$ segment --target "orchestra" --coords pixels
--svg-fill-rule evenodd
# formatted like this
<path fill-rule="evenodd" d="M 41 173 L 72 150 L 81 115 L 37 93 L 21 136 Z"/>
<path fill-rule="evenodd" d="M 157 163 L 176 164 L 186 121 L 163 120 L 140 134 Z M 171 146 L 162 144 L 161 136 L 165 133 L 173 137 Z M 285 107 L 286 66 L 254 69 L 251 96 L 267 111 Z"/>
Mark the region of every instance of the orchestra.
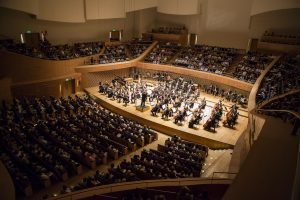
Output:
<path fill-rule="evenodd" d="M 204 110 L 206 109 L 207 103 L 206 98 L 200 98 L 200 86 L 192 81 L 185 81 L 181 76 L 173 79 L 166 75 L 164 76 L 169 78 L 155 77 L 158 81 L 151 83 L 147 83 L 141 80 L 128 83 L 122 77 L 116 77 L 110 84 L 106 82 L 104 83 L 99 82 L 99 92 L 107 95 L 110 99 L 115 100 L 119 103 L 123 102 L 125 107 L 130 103 L 139 106 L 145 106 L 146 101 L 149 101 L 152 108 L 150 111 L 152 116 L 157 116 L 158 113 L 161 113 L 161 119 L 167 120 L 172 119 L 175 124 L 182 125 L 187 122 L 189 128 L 195 128 L 195 125 L 200 125 L 202 120 L 207 119 L 203 124 L 204 130 L 211 131 L 215 131 L 215 128 L 219 126 L 219 122 L 222 120 L 223 112 L 228 110 L 223 104 L 222 100 L 215 104 L 210 114 L 208 120 L 206 117 Z M 226 114 L 226 118 L 223 122 L 224 126 L 232 128 L 236 122 L 238 114 L 236 104 L 234 104 Z M 228 95 L 232 93 L 229 89 L 224 96 L 226 100 Z M 213 90 L 219 91 L 220 90 L 213 86 Z"/>

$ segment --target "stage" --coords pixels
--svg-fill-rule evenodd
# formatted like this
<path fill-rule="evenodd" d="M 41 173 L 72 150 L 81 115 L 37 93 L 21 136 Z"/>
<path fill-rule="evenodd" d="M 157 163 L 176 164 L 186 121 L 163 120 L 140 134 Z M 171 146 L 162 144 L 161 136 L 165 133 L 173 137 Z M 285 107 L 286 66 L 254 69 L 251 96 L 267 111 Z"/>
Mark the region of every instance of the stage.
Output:
<path fill-rule="evenodd" d="M 93 97 L 98 102 L 104 107 L 112 111 L 122 115 L 138 122 L 145 124 L 149 126 L 155 130 L 160 132 L 171 136 L 175 134 L 186 140 L 204 144 L 208 146 L 213 149 L 224 149 L 233 148 L 237 141 L 240 136 L 247 126 L 248 120 L 248 113 L 246 108 L 238 108 L 239 116 L 237 122 L 233 129 L 229 128 L 223 126 L 222 122 L 219 123 L 220 126 L 216 128 L 216 132 L 210 132 L 203 129 L 203 123 L 207 120 L 208 116 L 202 120 L 200 124 L 193 129 L 188 127 L 188 123 L 186 120 L 183 125 L 177 125 L 173 123 L 174 120 L 170 118 L 167 120 L 161 119 L 161 113 L 158 113 L 157 117 L 152 116 L 150 112 L 152 108 L 148 101 L 145 106 L 150 106 L 149 110 L 142 112 L 136 110 L 135 104 L 129 103 L 126 107 L 124 103 L 120 103 L 116 100 L 112 100 L 105 95 L 98 92 L 98 87 L 91 87 L 84 90 Z M 201 92 L 200 98 L 206 97 L 207 103 L 206 108 L 204 112 L 209 114 L 214 104 L 218 102 L 220 98 Z M 228 108 L 234 103 L 228 102 L 224 99 L 223 104 Z M 225 118 L 224 113 L 222 119 L 226 119 Z"/>

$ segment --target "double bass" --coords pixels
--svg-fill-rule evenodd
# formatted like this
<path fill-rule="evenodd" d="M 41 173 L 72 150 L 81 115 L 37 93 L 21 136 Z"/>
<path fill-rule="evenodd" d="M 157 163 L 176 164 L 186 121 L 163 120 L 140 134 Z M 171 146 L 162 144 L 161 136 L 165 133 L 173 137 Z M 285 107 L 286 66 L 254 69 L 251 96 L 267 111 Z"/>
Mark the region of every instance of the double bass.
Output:
<path fill-rule="evenodd" d="M 236 123 L 238 116 L 239 113 L 237 111 L 237 106 L 234 104 L 231 108 L 229 112 L 226 113 L 226 118 L 223 122 L 223 126 L 227 126 L 231 128 L 233 128 L 233 127 Z"/>

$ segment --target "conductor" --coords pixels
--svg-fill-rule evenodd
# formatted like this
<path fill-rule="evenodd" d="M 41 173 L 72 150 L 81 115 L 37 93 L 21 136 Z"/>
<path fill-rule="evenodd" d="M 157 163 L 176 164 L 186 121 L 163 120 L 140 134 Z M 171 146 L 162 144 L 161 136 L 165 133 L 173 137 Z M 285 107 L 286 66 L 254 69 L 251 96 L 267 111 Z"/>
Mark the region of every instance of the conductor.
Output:
<path fill-rule="evenodd" d="M 143 108 L 145 107 L 145 103 L 147 98 L 147 94 L 146 91 L 143 91 L 142 95 L 141 104 L 140 106 Z"/>

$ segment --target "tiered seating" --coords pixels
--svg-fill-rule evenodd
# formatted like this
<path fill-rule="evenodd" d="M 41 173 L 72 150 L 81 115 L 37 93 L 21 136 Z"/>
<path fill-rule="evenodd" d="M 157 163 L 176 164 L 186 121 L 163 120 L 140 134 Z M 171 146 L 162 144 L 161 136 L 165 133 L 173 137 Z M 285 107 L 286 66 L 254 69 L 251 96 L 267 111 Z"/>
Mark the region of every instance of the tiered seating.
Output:
<path fill-rule="evenodd" d="M 121 155 L 127 154 L 129 149 L 133 151 L 137 148 L 149 143 L 157 139 L 157 134 L 148 128 L 139 124 L 112 113 L 96 104 L 93 100 L 86 96 L 82 97 L 75 97 L 75 99 L 70 98 L 66 99 L 44 98 L 37 98 L 18 100 L 16 99 L 10 107 L 4 104 L 1 114 L 0 122 L 1 126 L 0 137 L 0 147 L 1 159 L 6 166 L 11 166 L 10 172 L 16 185 L 23 193 L 28 194 L 25 190 L 32 187 L 37 189 L 48 186 L 59 181 L 65 180 L 70 176 L 81 173 L 83 165 L 93 168 L 97 165 L 106 163 L 108 159 L 116 159 Z"/>
<path fill-rule="evenodd" d="M 59 60 L 63 60 L 72 59 L 80 57 L 93 55 L 99 53 L 103 47 L 103 43 L 99 41 L 99 42 L 76 43 L 73 45 L 66 44 L 62 45 L 51 45 L 48 41 L 42 42 L 38 48 L 32 48 L 28 47 L 27 48 L 25 44 L 18 43 L 14 43 L 11 39 L 6 41 L 2 41 L 1 44 L 3 46 L 9 51 L 10 51 L 28 56 L 40 58 L 44 59 Z"/>
<path fill-rule="evenodd" d="M 157 64 L 167 64 L 173 57 L 181 48 L 181 45 L 176 43 L 164 42 L 160 42 L 147 56 L 145 59 L 145 63 L 146 62 Z"/>
<path fill-rule="evenodd" d="M 135 39 L 133 40 L 131 40 L 127 45 L 128 48 L 132 57 L 132 58 L 136 58 L 140 56 L 152 43 L 153 42 L 149 40 Z"/>
<path fill-rule="evenodd" d="M 15 189 L 16 189 L 18 193 L 22 193 L 27 196 L 31 195 L 32 193 L 32 183 L 36 183 L 33 177 L 28 176 L 25 170 L 15 161 L 11 159 L 9 155 L 5 152 L 3 150 L 1 146 L 0 150 L 0 154 L 1 152 L 0 158 L 3 163 L 10 174 L 14 174 L 14 176 L 12 176 L 12 178 L 15 184 Z"/>
<path fill-rule="evenodd" d="M 143 150 L 140 156 L 136 155 L 129 161 L 123 160 L 116 168 L 113 163 L 107 173 L 102 173 L 98 171 L 92 176 L 84 178 L 79 184 L 74 187 L 65 187 L 62 192 L 63 193 L 85 189 L 90 187 L 108 184 L 123 182 L 142 180 L 153 179 L 178 178 L 191 177 L 199 177 L 201 173 L 201 169 L 205 159 L 208 154 L 208 147 L 202 145 L 189 142 L 183 140 L 175 136 L 165 141 L 166 146 L 159 146 L 157 150 Z"/>
<path fill-rule="evenodd" d="M 261 40 L 263 42 L 277 43 L 281 44 L 296 45 L 300 45 L 300 36 L 294 35 L 290 35 L 275 33 L 270 31 L 266 31 L 262 37 Z"/>
<path fill-rule="evenodd" d="M 119 45 L 113 45 L 105 46 L 105 49 L 104 54 L 100 55 L 99 58 L 99 64 L 115 63 L 118 62 L 128 61 L 129 59 L 129 58 L 126 53 L 125 49 L 125 45 L 121 44 Z"/>
<path fill-rule="evenodd" d="M 300 67 L 299 69 L 300 61 L 300 56 L 298 55 L 296 56 L 287 56 L 273 66 L 273 67 L 267 74 L 264 78 L 257 93 L 256 100 L 258 104 L 266 100 L 279 95 L 284 94 L 290 91 L 295 90 L 300 88 Z"/>
<path fill-rule="evenodd" d="M 171 34 L 179 34 L 186 33 L 187 31 L 185 27 L 183 26 L 180 26 L 176 27 L 160 27 L 156 29 L 152 29 L 152 33 L 156 33 Z"/>
<path fill-rule="evenodd" d="M 227 69 L 232 62 L 236 55 L 236 49 L 211 46 L 203 45 L 196 45 L 193 47 L 187 47 L 183 49 L 175 59 L 172 64 L 176 66 L 179 66 L 188 68 L 196 70 L 209 72 L 219 74 L 223 74 Z"/>
<path fill-rule="evenodd" d="M 300 115 L 300 92 L 289 95 L 287 95 L 283 97 L 272 101 L 268 103 L 260 109 L 271 110 L 287 110 L 292 111 L 299 114 Z M 294 118 L 294 116 L 293 115 L 286 112 L 282 112 L 272 111 L 273 112 L 267 111 L 261 111 L 259 112 L 266 115 L 270 115 L 275 117 L 282 118 L 284 121 L 289 120 Z"/>
<path fill-rule="evenodd" d="M 264 69 L 265 69 L 267 65 L 271 63 L 272 59 L 272 57 L 268 55 L 260 53 L 254 53 L 248 52 L 239 63 L 235 70 L 233 74 L 234 78 L 247 82 L 249 82 L 254 84 L 256 80 Z"/>

